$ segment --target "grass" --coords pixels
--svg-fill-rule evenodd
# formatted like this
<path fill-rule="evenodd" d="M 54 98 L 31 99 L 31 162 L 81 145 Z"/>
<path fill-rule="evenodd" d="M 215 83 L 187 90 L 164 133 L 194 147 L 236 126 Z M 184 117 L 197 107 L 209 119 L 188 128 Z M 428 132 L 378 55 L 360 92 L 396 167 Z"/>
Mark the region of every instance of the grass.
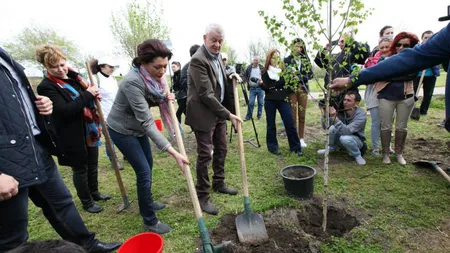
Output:
<path fill-rule="evenodd" d="M 347 198 L 350 208 L 359 208 L 370 214 L 370 218 L 352 231 L 348 238 L 334 238 L 331 242 L 321 244 L 322 252 L 402 252 L 414 250 L 417 245 L 415 233 L 432 230 L 450 217 L 450 199 L 446 181 L 435 172 L 417 169 L 410 165 L 403 167 L 395 163 L 389 166 L 382 164 L 381 158 L 367 154 L 367 166 L 361 167 L 353 163 L 334 163 L 330 167 L 329 178 L 329 189 L 332 199 Z M 275 156 L 269 153 L 265 146 L 265 117 L 255 122 L 262 147 L 257 149 L 245 143 L 245 154 L 249 183 L 250 199 L 254 211 L 261 212 L 277 207 L 286 206 L 296 207 L 301 206 L 301 202 L 290 198 L 286 195 L 279 172 L 285 166 L 295 164 L 309 165 L 318 168 L 323 165 L 317 163 L 322 159 L 315 151 L 323 146 L 323 132 L 320 128 L 319 109 L 310 101 L 307 112 L 307 124 L 309 131 L 307 137 L 308 147 L 304 151 L 304 156 L 300 158 L 290 153 L 286 139 L 279 137 L 281 156 Z M 155 199 L 168 204 L 168 208 L 157 213 L 158 218 L 172 226 L 173 232 L 163 236 L 165 241 L 164 252 L 193 252 L 197 250 L 199 234 L 185 179 L 169 155 L 153 149 L 154 163 L 152 188 Z M 134 170 L 125 162 L 126 169 L 121 172 L 129 199 L 133 201 L 132 206 L 118 214 L 114 211 L 121 203 L 120 193 L 113 171 L 101 146 L 99 176 L 100 188 L 102 192 L 112 194 L 114 199 L 101 203 L 105 210 L 99 214 L 89 214 L 83 211 L 72 182 L 70 168 L 58 167 L 65 182 L 74 196 L 74 200 L 88 228 L 96 233 L 99 239 L 105 241 L 124 241 L 134 235 L 144 231 L 138 208 Z M 410 136 L 437 139 L 450 142 L 449 134 L 443 129 L 433 126 L 443 118 L 442 99 L 434 99 L 428 115 L 419 121 L 409 121 Z M 218 216 L 205 215 L 207 228 L 214 228 L 225 214 L 243 212 L 243 200 L 241 190 L 238 196 L 228 196 L 212 193 L 212 200 L 218 207 L 220 211 Z M 30 202 L 29 214 L 30 218 L 29 226 L 30 240 L 39 240 L 59 238 L 45 219 L 41 211 Z M 229 145 L 226 163 L 226 181 L 230 186 L 241 189 L 241 177 L 236 134 Z M 189 141 L 186 147 L 190 151 L 190 159 L 193 164 L 191 170 L 195 172 L 195 151 L 192 144 L 193 136 L 188 134 L 189 130 L 185 125 L 186 136 Z M 323 174 L 321 168 L 315 180 L 315 195 L 323 197 Z M 255 137 L 250 121 L 244 123 L 244 139 Z M 245 115 L 246 109 L 241 102 L 241 115 Z M 373 171 L 377 172 L 363 179 L 359 178 Z M 365 133 L 370 134 L 370 119 Z M 338 154 L 329 159 L 342 159 Z M 278 116 L 278 127 L 282 127 Z M 434 252 L 444 252 L 443 248 Z"/>

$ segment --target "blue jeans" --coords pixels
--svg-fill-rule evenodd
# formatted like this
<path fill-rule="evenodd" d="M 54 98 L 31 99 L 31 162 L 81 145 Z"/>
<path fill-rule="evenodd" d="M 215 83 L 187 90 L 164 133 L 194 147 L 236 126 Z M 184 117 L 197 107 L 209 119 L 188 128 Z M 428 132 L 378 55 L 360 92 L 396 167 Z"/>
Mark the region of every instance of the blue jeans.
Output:
<path fill-rule="evenodd" d="M 329 131 L 329 146 L 331 149 L 335 149 L 337 145 L 338 146 L 347 150 L 350 156 L 355 157 L 361 156 L 360 150 L 363 146 L 363 143 L 359 137 L 355 135 L 342 135 L 338 134 L 336 129 L 334 126 L 330 126 Z"/>
<path fill-rule="evenodd" d="M 371 133 L 372 145 L 372 149 L 379 149 L 380 147 L 380 136 L 381 124 L 381 120 L 378 107 L 373 107 L 375 108 L 370 108 L 369 110 L 371 118 Z"/>
<path fill-rule="evenodd" d="M 136 175 L 136 181 L 137 191 L 140 213 L 146 225 L 155 225 L 158 221 L 158 220 L 154 211 L 151 207 L 153 200 L 151 189 L 152 183 L 152 173 L 153 161 L 150 143 L 147 136 L 138 137 L 129 135 L 124 135 L 115 131 L 108 127 L 109 133 L 115 144 L 122 153 L 128 160 L 128 161 L 134 170 Z"/>
<path fill-rule="evenodd" d="M 267 125 L 267 129 L 266 136 L 267 147 L 269 151 L 274 152 L 279 151 L 278 140 L 277 142 L 276 119 L 276 110 L 280 113 L 286 132 L 291 153 L 301 151 L 301 147 L 299 138 L 294 124 L 290 106 L 288 102 L 284 101 L 270 100 L 266 100 L 264 105 L 266 114 Z"/>
<path fill-rule="evenodd" d="M 249 101 L 247 114 L 245 118 L 246 119 L 251 119 L 252 117 L 255 102 L 256 97 L 258 101 L 258 106 L 257 117 L 260 118 L 261 118 L 264 104 L 264 91 L 260 88 L 254 87 L 256 88 L 250 88 L 250 96 Z"/>
<path fill-rule="evenodd" d="M 43 164 L 48 180 L 41 184 L 23 188 L 19 188 L 18 194 L 9 200 L 0 201 L 0 252 L 5 252 L 19 246 L 27 241 L 28 237 L 27 227 L 28 225 L 28 196 L 36 206 L 42 209 L 44 215 L 55 230 L 60 235 L 62 239 L 73 242 L 86 248 L 90 249 L 98 243 L 94 233 L 88 231 L 72 199 L 72 195 L 64 183 L 50 154 L 37 143 L 36 148 L 38 155 L 39 162 Z"/>

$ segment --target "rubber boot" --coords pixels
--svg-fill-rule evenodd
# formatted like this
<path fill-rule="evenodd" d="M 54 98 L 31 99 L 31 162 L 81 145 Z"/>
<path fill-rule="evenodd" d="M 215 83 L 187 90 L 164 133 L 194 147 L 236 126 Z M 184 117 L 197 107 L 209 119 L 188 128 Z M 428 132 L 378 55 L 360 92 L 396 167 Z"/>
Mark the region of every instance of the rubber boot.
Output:
<path fill-rule="evenodd" d="M 394 142 L 395 147 L 396 157 L 399 164 L 404 165 L 407 163 L 403 157 L 404 146 L 406 141 L 407 133 L 407 131 L 397 130 L 395 132 L 395 144 Z"/>
<path fill-rule="evenodd" d="M 90 192 L 92 197 L 94 201 L 106 200 L 111 199 L 111 196 L 107 194 L 101 194 L 98 189 L 98 168 L 97 164 L 91 164 L 93 165 L 88 165 L 88 183 Z"/>
<path fill-rule="evenodd" d="M 389 130 L 381 130 L 380 134 L 382 147 L 382 155 L 383 163 L 388 164 L 390 164 L 391 163 L 390 158 L 390 151 L 391 133 L 393 131 Z"/>
<path fill-rule="evenodd" d="M 73 182 L 77 192 L 77 196 L 78 196 L 83 206 L 83 209 L 91 213 L 97 213 L 103 210 L 103 208 L 95 203 L 91 195 L 88 182 L 88 171 L 84 166 L 79 168 L 73 169 Z"/>

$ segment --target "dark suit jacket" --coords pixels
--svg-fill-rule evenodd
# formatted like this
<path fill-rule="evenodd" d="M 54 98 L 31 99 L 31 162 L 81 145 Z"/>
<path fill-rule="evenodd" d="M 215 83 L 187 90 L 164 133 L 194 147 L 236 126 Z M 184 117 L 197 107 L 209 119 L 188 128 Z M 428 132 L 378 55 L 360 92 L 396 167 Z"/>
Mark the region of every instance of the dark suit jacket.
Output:
<path fill-rule="evenodd" d="M 223 78 L 223 82 L 225 89 L 224 101 L 220 102 L 221 89 L 219 81 L 219 76 L 212 58 L 204 46 L 202 46 L 191 58 L 188 74 L 188 84 L 187 107 L 185 124 L 189 125 L 195 130 L 209 132 L 218 120 L 226 120 L 229 116 L 233 104 L 229 96 L 230 93 L 226 78 L 226 74 L 223 67 L 221 58 L 219 55 L 219 60 Z"/>

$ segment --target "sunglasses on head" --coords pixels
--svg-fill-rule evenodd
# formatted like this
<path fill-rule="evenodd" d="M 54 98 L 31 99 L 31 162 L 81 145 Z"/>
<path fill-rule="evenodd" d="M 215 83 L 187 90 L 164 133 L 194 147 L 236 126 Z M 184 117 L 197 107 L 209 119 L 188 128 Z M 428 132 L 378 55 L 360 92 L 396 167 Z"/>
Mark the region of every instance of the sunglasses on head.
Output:
<path fill-rule="evenodd" d="M 410 44 L 397 43 L 396 42 L 395 47 L 399 47 L 403 46 L 403 48 L 410 48 L 411 47 Z"/>

